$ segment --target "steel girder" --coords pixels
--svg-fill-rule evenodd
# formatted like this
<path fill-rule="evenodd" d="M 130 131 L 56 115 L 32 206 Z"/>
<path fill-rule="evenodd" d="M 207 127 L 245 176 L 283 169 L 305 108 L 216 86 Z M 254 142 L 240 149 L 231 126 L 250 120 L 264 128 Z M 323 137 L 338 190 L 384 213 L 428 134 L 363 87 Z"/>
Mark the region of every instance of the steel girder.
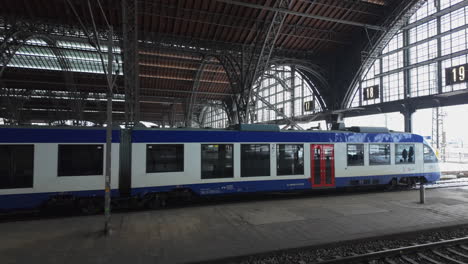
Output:
<path fill-rule="evenodd" d="M 255 106 L 258 100 L 262 101 L 269 109 L 273 110 L 276 114 L 280 116 L 291 126 L 295 127 L 300 130 L 304 130 L 301 126 L 296 123 L 294 119 L 287 116 L 284 112 L 277 109 L 275 105 L 272 104 L 262 96 L 259 94 L 259 90 L 261 83 L 262 79 L 267 78 L 273 78 L 282 86 L 284 90 L 294 90 L 293 87 L 288 87 L 285 81 L 273 74 L 268 74 L 269 70 L 260 78 L 259 78 L 252 92 L 253 97 L 250 112 L 251 116 L 255 110 Z M 254 117 L 250 119 L 254 122 Z M 294 103 L 294 96 L 292 100 Z M 292 78 L 294 79 L 294 74 Z"/>
<path fill-rule="evenodd" d="M 253 91 L 253 95 L 259 100 L 261 101 L 269 108 L 279 115 L 285 120 L 287 121 L 288 125 L 294 126 L 295 127 L 299 130 L 303 130 L 303 128 L 297 124 L 297 122 L 291 118 L 284 114 L 284 112 L 280 111 L 273 105 L 267 100 L 261 96 L 255 91 Z"/>
<path fill-rule="evenodd" d="M 212 55 L 214 56 L 218 56 L 223 53 L 241 53 L 254 48 L 257 55 L 260 51 L 261 47 L 253 47 L 249 44 L 239 44 L 219 41 L 215 41 L 190 37 L 176 36 L 164 34 L 158 34 L 147 32 L 144 36 L 139 36 L 141 41 L 141 46 L 145 45 L 146 46 L 163 50 L 183 52 Z M 274 53 L 275 57 L 300 58 L 308 57 L 309 58 L 317 57 L 316 54 L 308 51 L 301 51 L 288 49 L 279 47 L 275 49 Z M 260 24 L 255 24 L 256 30 L 260 30 Z"/>
<path fill-rule="evenodd" d="M 167 18 L 194 23 L 200 23 L 208 25 L 212 25 L 235 29 L 251 31 L 258 27 L 269 22 L 258 18 L 245 18 L 227 14 L 223 14 L 202 10 L 198 10 L 186 8 L 173 4 L 152 3 L 158 7 L 151 12 L 141 11 L 138 13 L 163 18 Z M 284 29 L 281 35 L 293 36 L 295 37 L 313 40 L 317 40 L 341 44 L 346 44 L 349 42 L 341 40 L 340 36 L 345 36 L 352 37 L 348 33 L 325 29 L 318 29 L 306 26 L 300 25 L 298 23 L 288 24 L 290 23 L 282 25 Z M 173 16 L 167 15 L 168 10 L 172 10 L 177 11 L 177 16 Z M 199 18 L 211 18 L 209 21 Z M 244 25 L 252 25 L 255 24 L 259 24 L 253 27 Z"/>
<path fill-rule="evenodd" d="M 294 59 L 275 58 L 271 60 L 271 65 L 278 66 L 289 66 L 294 65 L 296 72 L 300 74 L 304 78 L 311 88 L 314 95 L 317 98 L 320 105 L 323 110 L 328 109 L 329 102 L 324 99 L 325 95 L 330 91 L 330 84 L 322 67 L 309 61 Z"/>
<path fill-rule="evenodd" d="M 387 30 L 379 34 L 375 34 L 366 47 L 362 52 L 363 60 L 350 85 L 341 104 L 341 108 L 345 108 L 350 100 L 352 100 L 353 93 L 353 89 L 358 83 L 362 75 L 365 75 L 379 54 L 392 38 L 402 27 L 407 21 L 427 0 L 411 0 L 409 1 L 402 1 L 400 5 L 389 15 L 383 24 Z"/>
<path fill-rule="evenodd" d="M 187 105 L 185 106 L 186 108 L 185 126 L 187 127 L 191 127 L 194 116 L 193 112 L 195 103 L 196 103 L 198 92 L 200 85 L 201 78 L 208 61 L 209 61 L 210 57 L 204 56 L 202 59 L 201 63 L 195 74 L 194 82 L 192 86 L 192 91 L 189 98 Z"/>
<path fill-rule="evenodd" d="M 457 105 L 464 104 L 468 101 L 468 92 L 465 90 L 458 90 L 458 91 L 443 93 L 445 94 L 439 94 L 417 97 L 411 97 L 404 99 L 376 104 L 357 107 L 355 108 L 351 108 L 345 113 L 345 117 L 349 117 L 367 115 L 396 112 L 399 112 L 403 109 L 409 109 L 412 111 L 416 111 L 420 109 L 425 109 L 437 107 L 441 107 Z"/>
<path fill-rule="evenodd" d="M 3 86 L 2 77 L 4 72 L 11 60 L 15 55 L 17 51 L 31 39 L 39 39 L 45 42 L 55 56 L 59 65 L 63 72 L 66 87 L 70 95 L 69 104 L 71 109 L 74 114 L 73 118 L 78 124 L 83 118 L 83 111 L 85 100 L 88 95 L 82 92 L 78 92 L 74 80 L 70 62 L 62 52 L 62 49 L 57 46 L 57 37 L 50 33 L 54 31 L 49 28 L 23 21 L 19 21 L 8 26 L 5 22 L 5 27 L 3 40 L 0 44 L 0 56 L 1 60 L 0 71 L 0 85 L 2 100 L 4 104 L 9 106 L 6 110 L 11 122 L 17 123 L 21 121 L 21 109 L 24 104 L 31 96 L 31 91 L 22 92 L 17 89 L 10 89 Z M 56 110 L 56 116 L 50 118 L 60 119 Z"/>
<path fill-rule="evenodd" d="M 224 68 L 228 76 L 233 93 L 233 101 L 235 104 L 235 110 L 233 106 L 229 107 L 231 114 L 236 116 L 238 123 L 249 123 L 250 100 L 253 94 L 252 90 L 258 78 L 262 78 L 269 65 L 269 61 L 274 49 L 276 40 L 279 35 L 286 16 L 284 12 L 275 11 L 273 18 L 266 31 L 260 28 L 255 30 L 256 34 L 253 44 L 249 46 L 244 46 L 240 52 L 227 52 L 217 56 Z M 276 2 L 278 8 L 287 10 L 291 0 L 281 0 Z"/>
<path fill-rule="evenodd" d="M 140 101 L 139 68 L 138 45 L 137 11 L 138 1 L 136 0 L 122 0 L 122 12 L 123 28 L 122 37 L 123 47 L 122 51 L 123 61 L 124 85 L 125 93 L 125 114 L 126 126 L 128 127 L 132 126 L 140 121 Z"/>
<path fill-rule="evenodd" d="M 275 45 L 277 39 L 281 31 L 284 21 L 286 17 L 286 13 L 280 10 L 288 10 L 291 0 L 281 0 L 277 2 L 277 7 L 279 10 L 275 11 L 272 21 L 269 27 L 263 42 L 262 48 L 255 65 L 254 71 L 249 71 L 251 74 L 247 89 L 247 96 L 245 104 L 248 106 L 249 104 L 249 100 L 251 96 L 251 92 L 255 81 L 258 79 L 260 84 L 266 70 L 270 67 L 270 58 L 273 52 Z M 245 111 L 247 111 L 245 114 L 246 118 L 248 115 L 249 107 L 247 107 Z"/>
<path fill-rule="evenodd" d="M 295 69 L 309 84 L 315 97 L 323 110 L 328 110 L 327 104 L 322 97 L 322 92 L 330 89 L 329 83 L 322 72 L 324 70 L 319 66 L 306 61 L 293 59 L 272 59 L 270 65 L 279 66 L 285 65 L 289 66 L 294 65 Z M 219 56 L 220 60 L 225 69 L 230 80 L 234 95 L 242 93 L 243 85 L 241 75 L 242 69 L 241 64 L 237 63 L 235 57 L 231 56 Z M 256 92 L 252 92 L 251 96 L 265 103 L 269 109 L 273 110 L 279 115 L 283 117 L 285 123 L 298 127 L 296 120 L 302 120 L 288 117 L 282 112 L 277 109 L 263 98 Z M 237 118 L 240 114 L 237 110 L 237 106 L 243 103 L 240 96 L 233 96 L 233 101 L 231 102 L 227 101 L 226 109 L 232 125 L 233 117 Z M 278 82 L 289 90 L 287 86 L 278 76 L 270 76 L 267 69 L 265 77 L 273 77 L 281 82 Z M 256 86 L 260 83 L 258 78 Z"/>
<path fill-rule="evenodd" d="M 310 14 L 284 9 L 280 7 L 270 7 L 263 5 L 244 2 L 232 0 L 216 0 L 219 2 L 223 2 L 229 4 L 242 6 L 277 12 L 280 12 L 284 14 L 288 14 L 298 16 L 321 20 L 338 23 L 349 25 L 362 27 L 375 30 L 381 31 L 385 31 L 385 28 L 380 26 L 351 21 L 347 20 L 340 19 Z"/>
<path fill-rule="evenodd" d="M 236 59 L 232 54 L 226 53 L 222 55 L 216 56 L 220 62 L 224 69 L 227 75 L 230 85 L 232 94 L 230 100 L 226 100 L 227 110 L 227 114 L 230 120 L 230 124 L 233 124 L 239 122 L 241 113 L 237 107 L 243 104 L 241 93 L 243 93 L 243 89 L 244 85 L 243 83 L 244 79 L 242 75 L 243 69 L 238 59 Z"/>

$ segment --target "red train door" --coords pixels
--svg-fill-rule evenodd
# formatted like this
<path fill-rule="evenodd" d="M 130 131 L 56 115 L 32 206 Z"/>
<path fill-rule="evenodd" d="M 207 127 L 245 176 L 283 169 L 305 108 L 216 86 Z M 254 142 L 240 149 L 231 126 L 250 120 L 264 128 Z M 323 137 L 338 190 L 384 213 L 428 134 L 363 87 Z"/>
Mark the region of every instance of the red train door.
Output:
<path fill-rule="evenodd" d="M 334 145 L 330 144 L 311 144 L 311 179 L 312 187 L 335 187 L 334 159 Z"/>

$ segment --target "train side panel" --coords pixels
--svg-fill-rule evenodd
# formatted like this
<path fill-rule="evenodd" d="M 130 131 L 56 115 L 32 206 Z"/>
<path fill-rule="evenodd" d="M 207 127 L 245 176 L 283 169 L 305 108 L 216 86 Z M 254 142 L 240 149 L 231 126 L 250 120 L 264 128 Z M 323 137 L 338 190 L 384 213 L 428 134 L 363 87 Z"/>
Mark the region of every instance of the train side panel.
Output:
<path fill-rule="evenodd" d="M 233 164 L 234 170 L 233 177 L 225 178 L 201 179 L 201 143 L 180 143 L 174 142 L 170 144 L 184 144 L 184 170 L 179 172 L 168 172 L 146 173 L 146 149 L 148 145 L 159 144 L 165 144 L 161 143 L 148 142 L 150 143 L 134 143 L 132 146 L 132 194 L 141 196 L 153 192 L 166 192 L 178 189 L 188 188 L 198 194 L 204 195 L 211 194 L 265 191 L 276 190 L 311 189 L 309 180 L 310 170 L 310 151 L 305 143 L 304 154 L 304 174 L 298 175 L 277 175 L 276 170 L 276 144 L 268 144 L 270 149 L 270 176 L 257 176 L 241 177 L 241 143 L 227 142 L 220 143 L 214 142 L 209 144 L 233 144 L 234 149 L 233 156 Z M 254 141 L 248 144 L 256 144 Z M 257 144 L 266 144 L 261 142 Z"/>
<path fill-rule="evenodd" d="M 350 143 L 336 143 L 335 147 L 337 155 L 335 158 L 336 176 L 336 186 L 339 187 L 365 185 L 388 184 L 395 178 L 399 183 L 403 178 L 414 178 L 418 180 L 423 176 L 429 183 L 439 179 L 440 173 L 437 163 L 428 164 L 423 161 L 423 144 L 416 142 L 408 142 L 404 143 L 414 145 L 415 150 L 415 159 L 414 163 L 401 163 L 396 160 L 395 153 L 396 143 L 388 143 L 390 146 L 390 164 L 374 165 L 369 164 L 370 160 L 369 145 L 380 143 L 362 143 L 364 146 L 364 165 L 349 165 L 347 159 L 347 145 Z"/>
<path fill-rule="evenodd" d="M 58 153 L 59 145 L 95 145 L 102 147 L 103 157 L 105 163 L 105 145 L 102 141 L 100 133 L 95 131 L 86 139 L 72 138 L 71 135 L 78 135 L 69 129 L 62 129 L 58 132 L 51 129 L 32 129 L 24 128 L 15 132 L 19 134 L 24 133 L 24 138 L 20 135 L 12 136 L 8 133 L 4 133 L 1 141 L 0 146 L 33 145 L 33 162 L 32 187 L 28 188 L 14 188 L 8 187 L 0 189 L 0 210 L 38 207 L 52 197 L 61 196 L 71 196 L 75 197 L 86 196 L 102 196 L 104 192 L 104 179 L 105 167 L 103 162 L 103 175 L 70 176 L 64 175 L 58 177 Z M 116 134 L 116 142 L 112 144 L 112 191 L 114 195 L 118 194 L 119 149 L 118 134 Z M 6 128 L 0 128 L 0 135 L 4 130 Z M 76 141 L 90 140 L 87 142 L 78 142 Z"/>
<path fill-rule="evenodd" d="M 312 189 L 311 170 L 311 157 L 310 148 L 311 144 L 324 144 L 333 145 L 335 149 L 335 166 L 336 187 L 363 185 L 387 184 L 394 179 L 399 181 L 409 177 L 417 179 L 430 176 L 425 173 L 422 157 L 422 136 L 404 133 L 395 133 L 373 134 L 344 132 L 340 133 L 288 132 L 264 133 L 252 132 L 248 133 L 235 131 L 224 132 L 216 131 L 169 131 L 147 130 L 142 133 L 138 133 L 136 142 L 134 142 L 132 183 L 133 193 L 139 195 L 151 192 L 165 192 L 180 188 L 188 188 L 200 194 L 209 194 L 299 189 Z M 234 144 L 234 176 L 229 178 L 201 179 L 201 144 Z M 145 173 L 146 154 L 145 149 L 147 144 L 184 144 L 184 171 L 169 173 Z M 270 148 L 270 175 L 244 177 L 240 176 L 241 166 L 241 156 L 240 152 L 242 144 L 268 144 Z M 304 148 L 304 174 L 298 175 L 277 175 L 277 144 L 302 144 Z M 389 155 L 390 164 L 382 165 L 369 165 L 369 144 L 389 144 L 391 149 Z M 410 144 L 414 146 L 415 163 L 407 163 L 399 164 L 395 159 L 395 144 Z M 364 148 L 364 164 L 360 166 L 351 166 L 347 164 L 347 144 L 362 144 Z M 438 177 L 435 172 L 433 179 Z M 260 138 L 264 141 L 256 141 Z M 220 139 L 225 141 L 216 141 Z"/>

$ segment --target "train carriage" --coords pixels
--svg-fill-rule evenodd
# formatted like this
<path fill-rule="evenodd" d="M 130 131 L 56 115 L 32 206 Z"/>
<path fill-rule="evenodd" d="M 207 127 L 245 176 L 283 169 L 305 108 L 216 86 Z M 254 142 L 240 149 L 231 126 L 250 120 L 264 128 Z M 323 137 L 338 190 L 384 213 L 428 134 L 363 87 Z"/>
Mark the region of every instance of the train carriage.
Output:
<path fill-rule="evenodd" d="M 0 210 L 24 208 L 33 208 L 45 205 L 47 201 L 66 202 L 57 200 L 90 200 L 88 198 L 104 196 L 104 171 L 106 131 L 101 128 L 70 128 L 48 127 L 0 127 Z M 114 196 L 118 196 L 118 182 L 119 162 L 112 163 L 112 192 Z M 113 131 L 112 158 L 115 161 L 119 160 L 120 131 Z"/>
<path fill-rule="evenodd" d="M 390 184 L 404 184 L 411 185 L 417 182 L 432 182 L 439 179 L 440 171 L 434 152 L 421 136 L 409 133 L 391 132 L 385 129 L 360 128 L 342 131 L 281 131 L 275 126 L 243 125 L 236 129 L 156 129 L 136 128 L 132 130 L 114 130 L 112 148 L 112 195 L 117 201 L 130 200 L 153 207 L 161 205 L 170 194 L 216 195 L 221 194 L 272 191 L 304 190 Z M 52 202 L 68 200 L 86 207 L 90 201 L 95 205 L 96 199 L 101 200 L 104 193 L 105 128 L 18 127 L 0 127 L 0 210 L 37 207 Z"/>
<path fill-rule="evenodd" d="M 328 188 L 369 185 L 426 182 L 436 181 L 440 176 L 437 160 L 432 149 L 420 135 L 390 132 L 385 129 L 371 129 L 372 133 L 345 131 L 272 131 L 267 127 L 262 131 L 249 131 L 248 125 L 246 129 L 234 130 L 192 130 L 142 129 L 133 131 L 132 140 L 132 194 L 137 195 L 152 193 L 169 192 L 178 189 L 188 189 L 200 195 L 221 194 L 229 193 Z"/>

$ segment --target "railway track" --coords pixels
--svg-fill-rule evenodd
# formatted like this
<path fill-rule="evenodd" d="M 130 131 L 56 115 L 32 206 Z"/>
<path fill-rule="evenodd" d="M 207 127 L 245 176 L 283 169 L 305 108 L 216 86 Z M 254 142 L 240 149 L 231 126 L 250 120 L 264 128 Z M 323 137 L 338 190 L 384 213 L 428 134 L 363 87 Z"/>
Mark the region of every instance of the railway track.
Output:
<path fill-rule="evenodd" d="M 363 254 L 357 254 L 352 256 L 320 261 L 315 263 L 320 264 L 357 263 L 364 263 L 375 264 L 379 263 L 398 264 L 402 263 L 417 264 L 423 263 L 438 264 L 457 263 L 455 264 L 468 263 L 468 237 L 461 237 L 463 238 L 458 238 L 409 246 L 385 250 Z"/>

